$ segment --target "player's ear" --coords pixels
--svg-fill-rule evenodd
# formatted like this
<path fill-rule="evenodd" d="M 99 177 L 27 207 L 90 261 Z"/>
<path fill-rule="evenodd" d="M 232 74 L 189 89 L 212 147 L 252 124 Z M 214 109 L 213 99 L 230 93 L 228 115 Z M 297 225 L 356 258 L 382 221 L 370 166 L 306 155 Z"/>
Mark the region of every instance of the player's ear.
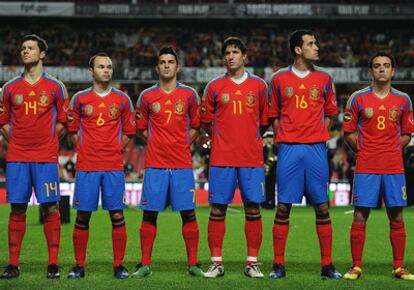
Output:
<path fill-rule="evenodd" d="M 180 72 L 181 67 L 177 62 L 177 73 Z"/>
<path fill-rule="evenodd" d="M 93 79 L 93 68 L 90 68 L 88 69 L 91 76 Z"/>
<path fill-rule="evenodd" d="M 242 55 L 243 59 L 243 63 L 246 64 L 248 60 L 247 55 L 247 53 L 246 53 Z"/>
<path fill-rule="evenodd" d="M 392 77 L 394 77 L 395 72 L 395 68 L 393 66 L 392 68 Z"/>
<path fill-rule="evenodd" d="M 40 59 L 44 60 L 46 56 L 46 52 L 45 51 L 41 51 L 40 54 Z"/>
<path fill-rule="evenodd" d="M 159 74 L 159 70 L 158 65 L 159 64 L 155 65 L 155 69 L 157 73 L 158 74 Z"/>
<path fill-rule="evenodd" d="M 296 46 L 294 50 L 297 55 L 301 55 L 302 54 L 302 50 L 301 47 L 297 46 Z"/>

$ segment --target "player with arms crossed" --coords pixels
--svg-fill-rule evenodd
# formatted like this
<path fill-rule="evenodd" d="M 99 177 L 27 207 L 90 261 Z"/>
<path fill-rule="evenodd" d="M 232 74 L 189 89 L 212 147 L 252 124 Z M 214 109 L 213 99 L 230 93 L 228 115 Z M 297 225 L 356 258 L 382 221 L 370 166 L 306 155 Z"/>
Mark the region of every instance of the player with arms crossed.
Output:
<path fill-rule="evenodd" d="M 44 231 L 48 247 L 49 258 L 47 272 L 47 278 L 59 278 L 58 255 L 60 240 L 60 215 L 58 205 L 60 198 L 58 164 L 59 136 L 63 136 L 67 109 L 69 101 L 65 86 L 59 81 L 43 71 L 43 63 L 48 48 L 45 40 L 33 34 L 24 36 L 21 41 L 20 54 L 24 67 L 24 73 L 6 83 L 3 87 L 1 98 L 0 123 L 2 134 L 9 142 L 7 156 L 6 185 L 7 189 L 7 200 L 11 205 L 8 229 L 9 251 L 9 264 L 4 272 L 0 277 L 8 279 L 19 276 L 19 259 L 22 241 L 26 230 L 26 217 L 27 205 L 32 194 L 32 186 L 40 204 L 44 223 Z"/>
<path fill-rule="evenodd" d="M 289 38 L 289 46 L 294 60 L 293 64 L 276 72 L 271 81 L 271 106 L 269 112 L 269 116 L 272 120 L 276 142 L 279 144 L 277 169 L 277 182 L 278 202 L 273 229 L 274 257 L 270 278 L 277 279 L 285 276 L 285 247 L 289 229 L 289 218 L 292 204 L 301 202 L 303 195 L 306 194 L 309 202 L 314 206 L 316 218 L 316 228 L 321 254 L 321 278 L 342 278 L 332 264 L 332 227 L 328 207 L 328 201 L 327 188 L 329 179 L 326 141 L 330 138 L 328 130 L 332 116 L 336 115 L 338 111 L 334 86 L 332 78 L 327 72 L 313 64 L 319 59 L 319 52 L 313 32 L 308 30 L 299 30 L 292 33 Z"/>
<path fill-rule="evenodd" d="M 259 204 L 265 201 L 265 180 L 262 135 L 268 126 L 268 94 L 266 83 L 260 78 L 249 73 L 244 67 L 247 60 L 247 49 L 244 43 L 237 37 L 229 37 L 223 43 L 222 52 L 227 73 L 213 80 L 207 84 L 203 98 L 202 127 L 212 138 L 212 147 L 209 174 L 209 201 L 211 205 L 211 209 L 208 226 L 208 239 L 212 262 L 206 276 L 208 278 L 216 278 L 224 275 L 224 269 L 222 257 L 222 249 L 226 226 L 225 219 L 227 208 L 233 199 L 237 183 L 240 189 L 245 211 L 245 234 L 247 242 L 247 256 L 244 272 L 248 277 L 257 278 L 264 277 L 258 266 L 258 255 L 262 240 L 262 222 Z"/>
<path fill-rule="evenodd" d="M 70 104 L 70 110 L 67 117 L 68 129 L 73 141 L 77 146 L 77 154 L 75 194 L 73 200 L 73 206 L 77 211 L 77 215 L 73 233 L 73 242 L 76 264 L 70 272 L 67 278 L 74 279 L 85 277 L 85 262 L 87 245 L 89 237 L 89 224 L 92 212 L 97 210 L 100 192 L 101 196 L 103 209 L 108 210 L 112 225 L 112 240 L 114 260 L 113 264 L 114 276 L 119 279 L 128 278 L 128 271 L 123 265 L 127 236 L 123 210 L 125 206 L 125 179 L 123 169 L 123 156 L 124 148 L 135 133 L 135 120 L 134 109 L 129 96 L 111 86 L 113 71 L 112 61 L 106 53 L 99 53 L 91 57 L 89 64 L 89 70 L 93 79 L 93 86 L 74 95 Z"/>
<path fill-rule="evenodd" d="M 199 134 L 200 120 L 200 104 L 198 94 L 194 89 L 177 82 L 177 74 L 180 68 L 175 50 L 170 47 L 164 47 L 159 51 L 157 63 L 155 68 L 159 76 L 159 83 L 143 91 L 138 100 L 136 108 L 138 134 L 146 140 L 147 144 L 145 164 L 145 171 L 141 207 L 144 211 L 140 231 L 141 248 L 142 260 L 133 276 L 137 278 L 145 278 L 152 274 L 151 260 L 152 250 L 157 232 L 157 221 L 158 213 L 163 211 L 170 202 L 173 211 L 179 211 L 182 219 L 182 233 L 186 247 L 188 268 L 187 273 L 192 276 L 203 277 L 204 274 L 198 264 L 197 256 L 199 236 L 199 230 L 195 212 L 196 203 L 195 196 L 195 185 L 192 167 L 192 161 L 190 149 L 190 145 Z"/>
<path fill-rule="evenodd" d="M 356 154 L 356 163 L 352 201 L 354 206 L 354 218 L 350 230 L 351 251 L 353 262 L 351 269 L 344 275 L 344 279 L 355 280 L 361 276 L 362 270 L 362 257 L 366 234 L 366 224 L 371 208 L 375 208 L 381 195 L 383 196 L 386 206 L 390 229 L 389 235 L 392 247 L 393 257 L 393 275 L 404 280 L 414 280 L 414 276 L 405 268 L 403 264 L 406 241 L 406 235 L 403 217 L 403 207 L 407 205 L 407 196 L 405 184 L 404 166 L 402 159 L 402 149 L 410 142 L 411 134 L 414 130 L 413 110 L 412 103 L 408 95 L 391 87 L 391 80 L 395 72 L 395 61 L 392 55 L 384 52 L 379 52 L 370 59 L 369 70 L 372 77 L 372 84 L 368 87 L 353 93 L 347 103 L 343 124 L 346 142 Z"/>

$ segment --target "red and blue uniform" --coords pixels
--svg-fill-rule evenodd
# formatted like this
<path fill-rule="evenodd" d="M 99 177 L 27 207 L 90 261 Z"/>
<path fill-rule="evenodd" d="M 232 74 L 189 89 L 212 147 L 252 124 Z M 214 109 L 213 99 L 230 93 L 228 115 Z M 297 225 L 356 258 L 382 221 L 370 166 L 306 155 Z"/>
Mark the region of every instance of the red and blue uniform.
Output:
<path fill-rule="evenodd" d="M 356 162 L 353 193 L 353 204 L 357 206 L 376 207 L 379 195 L 383 195 L 387 206 L 405 206 L 407 197 L 405 185 L 404 168 L 402 157 L 401 135 L 414 133 L 414 126 L 412 102 L 408 95 L 391 87 L 386 98 L 378 98 L 370 86 L 352 94 L 347 103 L 343 124 L 343 130 L 347 133 L 357 133 L 357 143 Z"/>
<path fill-rule="evenodd" d="M 111 210 L 119 210 L 125 207 L 124 201 L 125 183 L 123 168 L 123 135 L 134 135 L 136 130 L 134 108 L 128 95 L 114 88 L 104 96 L 98 95 L 92 88 L 74 94 L 71 102 L 68 117 L 68 132 L 79 134 L 79 141 L 77 147 L 76 181 L 74 201 L 74 208 L 79 210 L 92 211 L 97 209 L 100 188 L 102 192 L 102 204 L 104 209 Z"/>
<path fill-rule="evenodd" d="M 148 134 L 145 163 L 145 172 L 141 206 L 144 210 L 155 211 L 163 211 L 170 200 L 172 210 L 177 211 L 195 209 L 195 188 L 190 147 L 190 129 L 198 129 L 200 125 L 200 102 L 197 92 L 192 88 L 177 82 L 176 87 L 172 92 L 167 93 L 161 89 L 159 83 L 143 91 L 139 97 L 136 107 L 137 125 L 137 130 L 147 130 Z"/>
<path fill-rule="evenodd" d="M 56 126 L 58 122 L 65 123 L 69 101 L 66 89 L 62 82 L 43 72 L 40 79 L 32 84 L 26 81 L 24 74 L 12 79 L 3 86 L 1 97 L 0 125 L 10 124 L 9 142 L 7 156 L 6 184 L 7 188 L 7 201 L 13 203 L 27 203 L 32 193 L 32 187 L 34 187 L 37 199 L 40 203 L 58 201 L 60 198 L 59 191 L 58 156 L 59 144 Z"/>
<path fill-rule="evenodd" d="M 278 119 L 279 123 L 275 142 L 279 143 L 277 171 L 278 201 L 285 203 L 300 203 L 305 192 L 312 203 L 317 204 L 327 202 L 327 185 L 329 180 L 328 165 L 326 150 L 326 142 L 329 138 L 329 133 L 325 123 L 325 119 L 336 115 L 338 111 L 334 84 L 331 75 L 319 67 L 313 65 L 308 75 L 302 78 L 296 75 L 292 70 L 292 66 L 278 70 L 273 76 L 270 84 L 271 98 L 271 105 L 269 111 L 269 118 Z"/>
<path fill-rule="evenodd" d="M 211 81 L 206 86 L 203 98 L 202 123 L 212 124 L 212 145 L 210 162 L 209 185 L 209 201 L 214 203 L 225 204 L 231 203 L 238 180 L 244 202 L 245 201 L 259 203 L 265 201 L 264 188 L 264 176 L 263 145 L 259 127 L 268 125 L 268 92 L 266 83 L 260 78 L 247 72 L 247 78 L 239 84 L 234 81 L 226 74 Z"/>

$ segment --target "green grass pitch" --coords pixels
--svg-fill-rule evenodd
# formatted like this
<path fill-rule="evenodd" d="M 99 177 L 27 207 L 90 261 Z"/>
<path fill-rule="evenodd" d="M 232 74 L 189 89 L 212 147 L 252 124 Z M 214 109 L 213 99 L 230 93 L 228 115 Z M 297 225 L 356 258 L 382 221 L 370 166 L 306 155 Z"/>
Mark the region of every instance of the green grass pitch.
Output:
<path fill-rule="evenodd" d="M 388 234 L 388 223 L 385 210 L 373 210 L 367 228 L 367 240 L 365 246 L 363 276 L 357 281 L 320 281 L 320 257 L 312 208 L 295 207 L 292 211 L 291 224 L 286 253 L 287 277 L 278 281 L 267 279 L 272 263 L 273 255 L 271 233 L 274 211 L 263 210 L 263 242 L 260 254 L 261 268 L 267 278 L 259 280 L 249 279 L 243 275 L 243 262 L 246 256 L 244 232 L 244 216 L 242 208 L 232 207 L 227 214 L 227 227 L 223 255 L 226 273 L 223 278 L 208 280 L 190 277 L 185 274 L 186 264 L 184 244 L 181 234 L 181 221 L 178 213 L 173 213 L 169 210 L 160 214 L 158 222 L 158 232 L 153 252 L 153 275 L 147 279 L 141 280 L 133 279 L 117 280 L 112 275 L 112 259 L 111 228 L 108 213 L 102 210 L 93 214 L 87 256 L 86 278 L 79 280 L 69 280 L 65 277 L 74 262 L 71 236 L 75 214 L 72 212 L 72 224 L 66 224 L 62 226 L 60 261 L 62 277 L 58 280 L 45 279 L 47 255 L 42 226 L 38 222 L 38 207 L 29 207 L 26 232 L 21 255 L 21 277 L 8 281 L 0 280 L 0 289 L 141 289 L 413 289 L 414 282 L 397 280 L 391 276 L 391 263 L 392 257 Z M 352 218 L 351 208 L 331 208 L 334 228 L 334 240 L 333 257 L 336 268 L 342 273 L 347 270 L 351 262 L 349 246 L 349 229 Z M 125 263 L 131 274 L 140 256 L 138 230 L 143 211 L 134 208 L 130 208 L 125 211 L 128 231 L 128 241 Z M 207 225 L 209 211 L 207 207 L 201 207 L 197 209 L 200 232 L 199 259 L 204 270 L 209 266 L 209 253 L 207 241 Z M 407 233 L 406 264 L 410 270 L 414 270 L 414 208 L 404 210 Z M 0 265 L 5 266 L 8 258 L 7 237 L 8 206 L 0 206 Z"/>

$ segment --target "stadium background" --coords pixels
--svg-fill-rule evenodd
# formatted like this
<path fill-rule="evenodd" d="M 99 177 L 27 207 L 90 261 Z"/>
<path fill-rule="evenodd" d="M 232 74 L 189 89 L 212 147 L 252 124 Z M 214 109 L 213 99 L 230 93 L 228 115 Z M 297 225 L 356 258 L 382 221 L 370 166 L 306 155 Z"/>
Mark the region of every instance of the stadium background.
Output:
<path fill-rule="evenodd" d="M 211 1 L 195 0 L 124 0 L 56 1 L 0 1 L 0 84 L 23 71 L 19 65 L 18 44 L 21 37 L 29 33 L 37 33 L 48 41 L 49 49 L 45 70 L 58 77 L 67 85 L 70 94 L 91 85 L 86 63 L 93 52 L 106 51 L 111 55 L 115 65 L 114 84 L 128 93 L 135 102 L 140 92 L 158 80 L 153 68 L 156 53 L 161 45 L 173 45 L 178 49 L 182 70 L 179 77 L 180 81 L 195 87 L 201 94 L 205 84 L 223 71 L 220 56 L 220 45 L 226 36 L 237 35 L 247 43 L 250 69 L 268 81 L 273 71 L 291 62 L 286 43 L 288 32 L 298 28 L 311 28 L 317 33 L 321 57 L 320 65 L 329 69 L 334 75 L 340 108 L 340 113 L 334 123 L 329 148 L 331 176 L 331 205 L 348 205 L 354 155 L 343 145 L 341 125 L 344 103 L 351 92 L 368 84 L 367 59 L 375 51 L 384 49 L 396 54 L 398 69 L 393 83 L 396 87 L 412 96 L 414 92 L 414 37 L 410 30 L 414 23 L 414 4 L 409 0 L 398 0 L 393 3 L 383 0 L 327 0 L 294 2 L 286 0 L 215 0 Z M 242 279 L 241 272 L 244 255 L 243 212 L 234 206 L 228 215 L 229 226 L 225 241 L 226 277 L 220 281 L 201 281 L 196 284 L 189 278 L 184 280 L 177 271 L 183 272 L 184 250 L 179 240 L 180 224 L 179 217 L 168 211 L 159 218 L 159 234 L 154 252 L 154 277 L 138 284 L 130 279 L 119 285 L 114 283 L 111 276 L 110 224 L 105 212 L 98 211 L 91 221 L 91 238 L 88 250 L 88 278 L 75 284 L 65 280 L 50 283 L 43 278 L 46 253 L 36 207 L 30 207 L 28 214 L 29 225 L 22 253 L 23 275 L 16 281 L 0 281 L 0 289 L 95 289 L 164 288 L 191 289 L 196 287 L 216 289 L 255 288 L 314 288 L 346 289 L 385 288 L 412 289 L 412 285 L 390 278 L 390 252 L 387 237 L 388 228 L 385 212 L 372 212 L 366 247 L 367 274 L 353 285 L 343 281 L 319 282 L 319 256 L 314 233 L 313 211 L 308 208 L 297 209 L 292 217 L 294 228 L 290 234 L 287 257 L 290 272 L 287 279 L 278 284 L 267 279 L 260 282 Z M 125 263 L 131 271 L 138 257 L 138 222 L 142 213 L 136 209 L 140 194 L 145 145 L 138 137 L 129 146 L 125 155 L 127 179 L 127 199 L 132 206 L 126 210 L 129 239 Z M 334 222 L 334 258 L 338 269 L 343 273 L 350 262 L 348 239 L 352 210 L 338 207 L 331 210 Z M 0 139 L 0 262 L 6 264 L 8 206 L 1 204 L 5 203 L 4 174 L 7 145 Z M 62 177 L 62 195 L 70 195 L 73 191 L 74 164 L 76 160 L 73 145 L 66 137 L 61 144 L 59 161 Z M 193 146 L 194 171 L 200 187 L 199 202 L 206 202 L 205 195 L 209 148 L 204 137 Z M 272 257 L 270 230 L 274 211 L 263 211 L 264 235 L 261 257 L 264 273 L 270 269 Z M 61 263 L 64 275 L 73 262 L 71 234 L 72 224 L 62 226 Z M 200 260 L 204 266 L 209 262 L 206 232 L 209 209 L 201 207 L 197 211 L 200 228 Z M 413 234 L 414 213 L 411 208 L 405 211 L 407 229 L 407 257 L 409 269 L 413 269 Z M 410 146 L 404 156 L 407 173 L 407 187 L 411 204 L 413 204 L 414 149 Z"/>

